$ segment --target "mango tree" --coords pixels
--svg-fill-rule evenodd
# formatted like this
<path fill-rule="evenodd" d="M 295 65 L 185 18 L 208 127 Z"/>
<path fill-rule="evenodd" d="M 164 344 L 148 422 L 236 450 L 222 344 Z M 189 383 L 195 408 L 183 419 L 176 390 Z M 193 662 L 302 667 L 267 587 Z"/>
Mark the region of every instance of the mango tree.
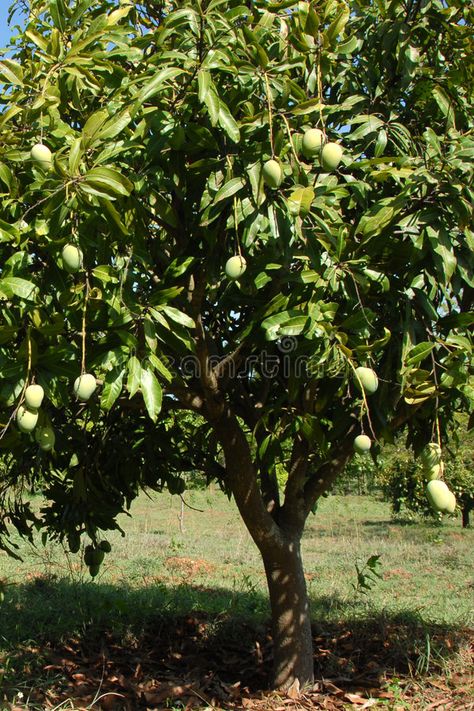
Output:
<path fill-rule="evenodd" d="M 78 550 L 81 534 L 90 536 L 89 563 L 93 575 L 107 546 L 99 547 L 100 531 L 115 527 L 115 518 L 144 486 L 182 491 L 182 470 L 202 469 L 232 495 L 263 560 L 272 608 L 275 687 L 302 685 L 313 681 L 310 613 L 300 546 L 306 520 L 351 457 L 356 436 L 364 451 L 403 428 L 415 449 L 432 440 L 442 443 L 455 412 L 472 408 L 473 247 L 472 215 L 473 141 L 472 9 L 461 0 L 302 1 L 179 0 L 161 3 L 108 0 L 31 0 L 14 3 L 11 14 L 22 24 L 0 64 L 0 372 L 1 442 L 8 471 L 2 476 L 0 533 L 3 547 L 16 555 L 8 536 L 12 525 L 26 537 L 38 528 Z M 32 511 L 22 493 L 33 486 L 46 497 L 41 511 Z M 45 393 L 39 409 L 26 404 L 25 391 L 39 384 Z M 191 426 L 183 427 L 182 409 L 196 414 Z"/>

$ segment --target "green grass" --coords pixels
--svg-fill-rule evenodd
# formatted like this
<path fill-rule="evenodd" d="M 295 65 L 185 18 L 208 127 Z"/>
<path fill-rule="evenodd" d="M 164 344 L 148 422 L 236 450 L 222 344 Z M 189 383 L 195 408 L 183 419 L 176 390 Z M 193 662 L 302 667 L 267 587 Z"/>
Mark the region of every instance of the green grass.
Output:
<path fill-rule="evenodd" d="M 8 584 L 4 603 L 0 610 L 0 661 L 6 686 L 19 689 L 36 679 L 35 684 L 41 687 L 44 662 L 49 655 L 43 651 L 68 639 L 100 638 L 111 628 L 117 639 L 137 639 L 160 620 L 205 612 L 208 618 L 207 636 L 242 634 L 242 621 L 258 630 L 268 620 L 269 612 L 264 574 L 259 556 L 235 508 L 220 492 L 189 491 L 184 498 L 196 510 L 184 508 L 184 531 L 180 526 L 181 500 L 165 494 L 149 498 L 143 495 L 133 505 L 130 516 L 122 515 L 119 521 L 127 536 L 115 532 L 108 537 L 113 549 L 96 580 L 91 579 L 79 556 L 71 556 L 58 544 L 33 547 L 18 540 L 24 561 L 21 565 L 0 552 L 0 575 Z M 303 549 L 313 619 L 318 630 L 335 635 L 350 627 L 352 636 L 365 641 L 380 634 L 398 640 L 408 668 L 415 673 L 448 668 L 448 658 L 458 647 L 452 643 L 432 644 L 432 640 L 474 626 L 474 574 L 472 564 L 474 530 L 462 530 L 459 519 L 447 519 L 441 527 L 427 522 L 404 524 L 391 521 L 389 505 L 368 497 L 331 496 L 321 502 L 316 516 L 309 518 Z M 366 595 L 357 589 L 356 564 L 360 567 L 373 555 L 379 555 L 381 579 L 376 579 Z"/>
<path fill-rule="evenodd" d="M 461 529 L 459 520 L 447 519 L 441 527 L 427 522 L 402 524 L 391 521 L 389 505 L 368 497 L 334 496 L 322 500 L 317 514 L 309 518 L 303 544 L 303 552 L 314 618 L 339 619 L 346 613 L 351 616 L 368 601 L 373 608 L 391 613 L 415 611 L 426 620 L 441 624 L 474 625 L 474 577 L 472 563 L 474 531 Z M 98 583 L 125 586 L 129 589 L 168 586 L 213 589 L 208 603 L 219 609 L 219 590 L 226 598 L 243 594 L 251 597 L 253 592 L 266 595 L 265 579 L 259 555 L 234 506 L 219 492 L 194 491 L 186 493 L 186 502 L 201 512 L 184 507 L 184 531 L 179 530 L 180 499 L 163 494 L 150 499 L 143 495 L 132 506 L 131 517 L 122 515 L 119 520 L 126 534 L 123 538 L 117 531 L 108 536 L 114 550 L 106 558 L 96 582 L 92 582 L 78 555 L 68 555 L 60 545 L 52 543 L 34 548 L 20 541 L 23 564 L 19 564 L 0 552 L 1 577 L 14 584 L 33 582 L 37 576 L 89 582 L 92 588 Z M 363 564 L 371 555 L 379 555 L 383 579 L 376 581 L 367 596 L 356 594 L 353 586 L 357 584 L 356 563 Z M 185 612 L 189 593 L 175 597 L 173 612 Z M 265 604 L 258 609 L 263 615 L 269 612 Z"/>

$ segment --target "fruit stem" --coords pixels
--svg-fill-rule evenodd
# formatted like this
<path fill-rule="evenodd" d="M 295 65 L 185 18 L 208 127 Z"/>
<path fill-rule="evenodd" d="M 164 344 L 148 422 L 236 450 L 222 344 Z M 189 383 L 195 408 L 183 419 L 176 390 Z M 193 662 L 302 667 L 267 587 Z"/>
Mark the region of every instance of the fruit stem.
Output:
<path fill-rule="evenodd" d="M 321 71 L 321 34 L 322 33 L 318 32 L 318 39 L 317 62 L 317 87 L 318 91 L 319 107 L 320 121 L 322 129 L 324 135 L 326 135 L 324 124 L 323 111 L 323 103 L 324 105 L 323 96 L 322 76 Z"/>
<path fill-rule="evenodd" d="M 273 116 L 272 99 L 270 86 L 267 73 L 263 72 L 264 78 L 269 118 L 269 136 L 271 151 L 272 159 L 276 158 L 275 157 L 274 148 L 273 125 Z"/>
<path fill-rule="evenodd" d="M 291 132 L 291 129 L 288 121 L 285 115 L 281 113 L 287 131 L 290 145 L 293 154 L 296 162 L 299 167 L 301 168 L 301 163 L 299 159 L 294 146 L 293 139 Z"/>
<path fill-rule="evenodd" d="M 87 335 L 86 326 L 86 322 L 87 308 L 89 297 L 89 293 L 90 289 L 89 282 L 87 275 L 86 274 L 85 281 L 86 288 L 82 314 L 82 329 L 81 333 L 82 339 L 82 348 L 81 371 L 82 376 L 86 371 L 86 333 Z"/>
<path fill-rule="evenodd" d="M 238 231 L 238 226 L 237 203 L 237 199 L 234 195 L 233 204 L 234 216 L 235 230 L 236 248 L 238 256 L 242 256 L 241 253 L 241 249 Z"/>

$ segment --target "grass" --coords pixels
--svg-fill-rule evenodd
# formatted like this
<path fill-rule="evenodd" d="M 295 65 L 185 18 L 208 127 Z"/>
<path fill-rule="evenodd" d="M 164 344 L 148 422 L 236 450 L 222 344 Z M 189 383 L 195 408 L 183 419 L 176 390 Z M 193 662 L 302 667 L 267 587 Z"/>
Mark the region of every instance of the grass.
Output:
<path fill-rule="evenodd" d="M 5 601 L 0 610 L 0 666 L 5 688 L 27 691 L 53 684 L 55 674 L 62 674 L 50 664 L 52 651 L 69 640 L 86 640 L 98 649 L 110 633 L 126 647 L 143 644 L 146 649 L 150 631 L 158 626 L 167 653 L 178 643 L 168 621 L 191 619 L 191 634 L 203 655 L 202 642 L 220 649 L 234 638 L 243 643 L 265 645 L 265 626 L 269 613 L 264 575 L 258 554 L 234 506 L 219 492 L 195 491 L 187 493 L 183 519 L 180 499 L 164 494 L 152 498 L 142 495 L 133 505 L 130 516 L 122 515 L 119 521 L 127 535 L 123 538 L 116 532 L 108 536 L 113 548 L 97 578 L 93 582 L 78 556 L 70 556 L 58 543 L 34 548 L 19 541 L 24 562 L 20 565 L 0 552 L 0 577 L 8 582 Z M 449 519 L 441 526 L 423 522 L 407 524 L 392 522 L 388 504 L 369 497 L 331 496 L 321 502 L 316 516 L 310 518 L 302 547 L 318 645 L 332 652 L 315 660 L 323 675 L 341 674 L 341 659 L 347 663 L 346 676 L 364 653 L 378 660 L 379 646 L 390 640 L 390 655 L 384 657 L 385 675 L 396 674 L 462 673 L 464 646 L 460 641 L 465 629 L 474 627 L 474 578 L 472 564 L 474 530 L 462 530 L 459 520 Z M 379 574 L 364 595 L 357 583 L 357 573 L 371 556 L 380 556 Z M 349 629 L 352 648 L 344 654 Z M 263 681 L 261 676 L 255 679 L 256 686 Z"/>

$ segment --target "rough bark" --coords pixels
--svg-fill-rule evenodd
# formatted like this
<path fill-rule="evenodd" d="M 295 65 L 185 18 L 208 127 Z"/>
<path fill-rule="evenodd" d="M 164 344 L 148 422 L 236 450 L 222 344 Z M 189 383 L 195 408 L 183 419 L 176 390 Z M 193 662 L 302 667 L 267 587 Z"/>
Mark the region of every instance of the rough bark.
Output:
<path fill-rule="evenodd" d="M 303 568 L 299 539 L 288 539 L 280 550 L 267 550 L 262 553 L 270 597 L 272 617 L 274 659 L 272 685 L 274 689 L 287 690 L 293 685 L 298 689 L 314 683 L 313 649 L 309 602 Z"/>

